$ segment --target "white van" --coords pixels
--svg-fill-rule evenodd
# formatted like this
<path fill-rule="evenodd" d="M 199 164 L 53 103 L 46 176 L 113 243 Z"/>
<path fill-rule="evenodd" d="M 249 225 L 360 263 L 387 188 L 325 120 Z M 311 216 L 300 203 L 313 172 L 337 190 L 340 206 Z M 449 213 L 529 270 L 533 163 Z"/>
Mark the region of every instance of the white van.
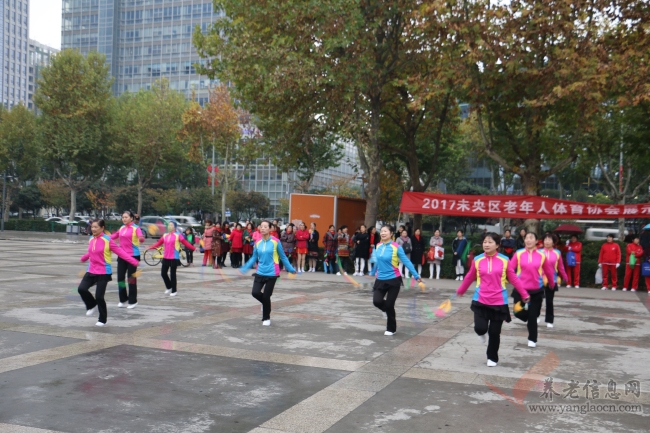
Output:
<path fill-rule="evenodd" d="M 612 228 L 588 228 L 585 233 L 585 240 L 596 241 L 606 241 L 607 236 L 610 234 L 614 236 L 614 240 L 619 240 L 619 230 Z M 629 235 L 628 230 L 624 231 L 625 236 Z"/>

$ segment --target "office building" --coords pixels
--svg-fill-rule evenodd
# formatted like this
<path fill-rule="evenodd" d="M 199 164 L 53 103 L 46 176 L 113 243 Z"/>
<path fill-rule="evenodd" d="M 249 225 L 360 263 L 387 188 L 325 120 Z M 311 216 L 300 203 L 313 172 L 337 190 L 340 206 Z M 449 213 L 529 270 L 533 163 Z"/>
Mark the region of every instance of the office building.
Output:
<path fill-rule="evenodd" d="M 221 12 L 214 10 L 212 0 L 63 0 L 62 27 L 62 49 L 74 48 L 85 54 L 91 51 L 97 51 L 105 55 L 114 79 L 113 90 L 116 96 L 125 92 L 136 92 L 142 88 L 147 89 L 158 79 L 167 78 L 172 88 L 182 92 L 189 98 L 194 88 L 198 101 L 202 104 L 207 101 L 211 81 L 207 77 L 198 75 L 193 65 L 202 62 L 192 44 L 192 34 L 197 26 L 206 33 L 209 25 L 221 16 Z"/>
<path fill-rule="evenodd" d="M 27 93 L 28 71 L 27 67 L 28 61 L 29 10 L 29 0 L 0 0 L 0 20 L 2 27 L 0 31 L 2 35 L 0 55 L 0 61 L 2 65 L 2 73 L 0 77 L 0 92 L 2 96 L 2 102 L 5 108 L 10 109 L 15 105 L 21 103 L 27 106 L 28 98 Z"/>
<path fill-rule="evenodd" d="M 58 50 L 33 40 L 29 40 L 28 65 L 27 107 L 35 110 L 35 107 L 33 103 L 33 96 L 38 85 L 38 81 L 41 77 L 41 69 L 50 65 L 53 55 L 60 51 Z"/>

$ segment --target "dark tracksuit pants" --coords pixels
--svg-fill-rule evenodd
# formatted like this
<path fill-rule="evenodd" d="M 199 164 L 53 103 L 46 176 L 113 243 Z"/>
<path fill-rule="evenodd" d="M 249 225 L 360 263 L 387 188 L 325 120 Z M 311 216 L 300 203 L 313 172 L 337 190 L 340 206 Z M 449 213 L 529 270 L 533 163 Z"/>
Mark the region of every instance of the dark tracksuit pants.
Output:
<path fill-rule="evenodd" d="M 137 266 L 132 265 L 120 258 L 118 258 L 117 274 L 118 288 L 119 302 L 133 304 L 137 303 L 137 279 L 133 275 L 137 270 Z M 128 276 L 128 292 L 127 289 L 127 285 L 125 281 L 125 276 Z M 140 260 L 140 256 L 133 256 L 138 260 Z"/>
<path fill-rule="evenodd" d="M 161 275 L 163 279 L 167 289 L 171 289 L 172 293 L 175 293 L 177 290 L 177 281 L 176 272 L 178 264 L 177 260 L 167 259 L 163 259 L 162 264 Z M 170 275 L 168 277 L 168 270 Z"/>
<path fill-rule="evenodd" d="M 107 306 L 104 298 L 108 282 L 109 282 L 110 276 L 92 274 L 90 273 L 86 273 L 78 287 L 78 291 L 88 310 L 98 307 L 99 315 L 98 322 L 107 323 Z M 94 285 L 96 285 L 95 298 L 88 290 Z"/>
<path fill-rule="evenodd" d="M 537 319 L 540 315 L 541 308 L 544 297 L 544 289 L 537 289 L 534 291 L 528 291 L 530 295 L 530 301 L 528 306 L 529 316 L 527 323 L 528 332 L 529 332 L 528 340 L 535 342 L 537 342 L 538 332 Z"/>
<path fill-rule="evenodd" d="M 376 280 L 373 292 L 373 305 L 387 314 L 387 331 L 392 332 L 396 332 L 396 322 L 395 303 L 401 288 L 402 282 L 401 277 L 389 280 Z"/>
<path fill-rule="evenodd" d="M 262 321 L 270 320 L 271 306 L 271 297 L 278 277 L 268 277 L 257 275 L 255 278 L 252 290 L 252 296 L 262 304 L 263 308 L 263 314 Z"/>
<path fill-rule="evenodd" d="M 500 344 L 500 334 L 503 322 L 503 320 L 488 320 L 479 314 L 475 313 L 474 322 L 475 332 L 479 335 L 483 335 L 488 334 L 487 359 L 498 363 L 498 352 Z"/>

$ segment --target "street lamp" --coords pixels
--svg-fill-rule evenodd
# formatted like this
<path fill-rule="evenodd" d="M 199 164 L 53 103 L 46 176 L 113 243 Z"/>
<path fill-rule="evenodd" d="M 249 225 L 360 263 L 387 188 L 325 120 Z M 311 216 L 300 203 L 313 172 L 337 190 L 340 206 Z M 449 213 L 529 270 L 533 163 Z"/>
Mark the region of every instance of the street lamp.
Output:
<path fill-rule="evenodd" d="M 0 224 L 0 232 L 4 232 L 4 226 L 6 207 L 6 187 L 7 175 L 6 170 L 5 168 L 3 175 L 3 183 L 2 204 L 2 210 L 1 214 L 2 216 Z"/>

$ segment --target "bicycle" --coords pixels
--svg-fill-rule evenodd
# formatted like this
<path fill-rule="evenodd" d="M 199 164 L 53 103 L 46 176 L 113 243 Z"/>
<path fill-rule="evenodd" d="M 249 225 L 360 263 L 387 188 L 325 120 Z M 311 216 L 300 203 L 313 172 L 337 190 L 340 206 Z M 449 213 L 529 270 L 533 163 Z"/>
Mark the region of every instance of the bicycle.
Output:
<path fill-rule="evenodd" d="M 157 266 L 161 261 L 164 258 L 163 253 L 163 247 L 159 247 L 153 250 L 146 250 L 144 254 L 144 261 L 150 266 Z M 179 255 L 180 257 L 180 262 L 183 267 L 188 267 L 189 265 L 187 258 L 186 252 L 183 250 L 181 250 Z"/>

